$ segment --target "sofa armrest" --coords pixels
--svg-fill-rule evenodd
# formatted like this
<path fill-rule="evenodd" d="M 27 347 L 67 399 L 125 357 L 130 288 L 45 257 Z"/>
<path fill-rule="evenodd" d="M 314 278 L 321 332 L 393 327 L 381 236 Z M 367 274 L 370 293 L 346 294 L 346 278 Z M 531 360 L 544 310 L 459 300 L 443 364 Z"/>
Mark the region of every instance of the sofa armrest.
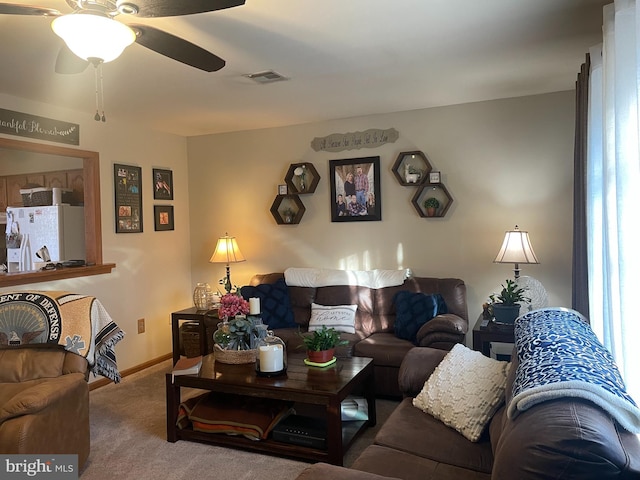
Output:
<path fill-rule="evenodd" d="M 52 405 L 64 400 L 70 392 L 77 388 L 76 384 L 82 384 L 88 389 L 83 373 L 73 373 L 41 381 L 21 391 L 0 407 L 0 423 L 19 416 L 31 414 L 41 411 Z"/>
<path fill-rule="evenodd" d="M 468 322 L 457 315 L 453 314 L 441 314 L 426 322 L 419 330 L 416 336 L 418 343 L 430 333 L 438 332 L 442 332 L 460 335 L 466 335 L 468 328 Z"/>
<path fill-rule="evenodd" d="M 405 356 L 399 370 L 398 379 L 400 390 L 405 397 L 415 397 L 423 387 L 426 381 L 449 351 L 426 347 L 413 347 Z"/>
<path fill-rule="evenodd" d="M 367 472 L 360 471 L 332 465 L 325 463 L 317 463 L 304 469 L 295 480 L 326 480 L 330 479 L 355 480 L 389 480 L 396 477 L 387 477 Z"/>

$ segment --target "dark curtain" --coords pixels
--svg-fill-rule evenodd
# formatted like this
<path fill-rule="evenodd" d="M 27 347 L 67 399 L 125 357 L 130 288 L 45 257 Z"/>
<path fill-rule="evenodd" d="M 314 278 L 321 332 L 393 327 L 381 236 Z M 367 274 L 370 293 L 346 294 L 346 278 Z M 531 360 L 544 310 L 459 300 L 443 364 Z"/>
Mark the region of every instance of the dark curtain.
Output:
<path fill-rule="evenodd" d="M 574 156 L 574 194 L 573 217 L 573 248 L 572 271 L 572 308 L 581 313 L 588 319 L 589 314 L 587 243 L 586 201 L 587 197 L 586 180 L 587 156 L 587 124 L 590 58 L 587 53 L 586 61 L 582 66 L 576 82 L 576 110 Z"/>

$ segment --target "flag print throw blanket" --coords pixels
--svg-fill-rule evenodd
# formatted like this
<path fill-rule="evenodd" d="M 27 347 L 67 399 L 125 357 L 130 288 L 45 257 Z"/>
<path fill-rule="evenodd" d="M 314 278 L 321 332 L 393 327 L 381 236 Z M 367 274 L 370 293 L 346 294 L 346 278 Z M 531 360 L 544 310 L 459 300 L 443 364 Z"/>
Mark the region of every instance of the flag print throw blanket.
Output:
<path fill-rule="evenodd" d="M 559 308 L 546 308 L 527 313 L 516 320 L 515 329 L 515 344 L 519 362 L 513 387 L 512 399 L 509 403 L 507 413 L 510 418 L 515 418 L 519 413 L 543 401 L 567 397 L 581 398 L 591 401 L 606 411 L 624 428 L 632 433 L 640 433 L 640 410 L 626 391 L 624 383 L 611 354 L 599 341 L 584 317 L 576 311 Z"/>
<path fill-rule="evenodd" d="M 100 302 L 95 297 L 65 292 L 24 291 L 0 294 L 0 345 L 15 346 L 38 343 L 62 345 L 66 350 L 86 358 L 91 371 L 96 375 L 103 375 L 117 384 L 121 378 L 117 367 L 114 346 L 124 337 L 124 333 L 113 321 Z"/>

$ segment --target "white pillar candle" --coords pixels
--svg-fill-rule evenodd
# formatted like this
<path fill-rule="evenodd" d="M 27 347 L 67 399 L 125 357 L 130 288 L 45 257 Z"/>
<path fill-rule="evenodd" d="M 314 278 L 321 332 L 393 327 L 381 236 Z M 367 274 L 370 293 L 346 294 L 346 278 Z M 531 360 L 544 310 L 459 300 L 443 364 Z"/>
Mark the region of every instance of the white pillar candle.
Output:
<path fill-rule="evenodd" d="M 268 346 L 259 346 L 259 352 L 260 372 L 278 372 L 284 369 L 283 354 L 283 349 L 282 345 L 272 345 Z"/>
<path fill-rule="evenodd" d="M 250 314 L 252 315 L 256 315 L 260 314 L 260 299 L 256 297 L 251 297 L 253 298 L 249 298 Z"/>

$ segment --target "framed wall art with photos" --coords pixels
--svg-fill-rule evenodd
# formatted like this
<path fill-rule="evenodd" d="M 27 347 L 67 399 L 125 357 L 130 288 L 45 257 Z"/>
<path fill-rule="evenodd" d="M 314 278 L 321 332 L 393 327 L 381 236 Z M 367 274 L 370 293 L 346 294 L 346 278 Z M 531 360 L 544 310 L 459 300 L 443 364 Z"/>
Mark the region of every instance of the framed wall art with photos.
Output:
<path fill-rule="evenodd" d="M 330 160 L 329 165 L 329 173 L 331 193 L 331 222 L 381 221 L 380 163 L 380 156 L 338 160 Z"/>
<path fill-rule="evenodd" d="M 114 164 L 115 212 L 115 229 L 116 233 L 139 233 L 143 232 L 142 202 L 141 167 L 132 166 L 120 164 Z"/>
<path fill-rule="evenodd" d="M 171 205 L 154 205 L 154 223 L 155 231 L 169 231 L 174 230 L 174 207 Z"/>
<path fill-rule="evenodd" d="M 153 184 L 154 200 L 173 200 L 174 197 L 173 192 L 173 176 L 171 170 L 153 168 Z"/>

